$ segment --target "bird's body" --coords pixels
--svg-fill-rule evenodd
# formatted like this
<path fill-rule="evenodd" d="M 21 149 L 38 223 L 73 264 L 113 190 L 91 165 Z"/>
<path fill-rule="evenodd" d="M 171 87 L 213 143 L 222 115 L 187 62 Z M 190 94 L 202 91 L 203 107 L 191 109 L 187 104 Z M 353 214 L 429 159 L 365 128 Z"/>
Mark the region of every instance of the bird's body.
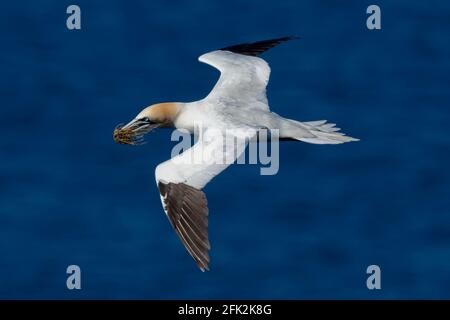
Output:
<path fill-rule="evenodd" d="M 115 139 L 119 142 L 131 144 L 135 141 L 140 143 L 143 134 L 157 127 L 172 127 L 185 130 L 191 133 L 196 133 L 201 130 L 202 134 L 197 143 L 189 149 L 157 166 L 155 173 L 157 185 L 160 191 L 163 207 L 173 227 L 188 251 L 202 271 L 208 269 L 209 262 L 208 215 L 207 201 L 202 189 L 211 179 L 229 166 L 246 148 L 248 141 L 252 139 L 263 129 L 278 130 L 280 140 L 295 140 L 317 144 L 338 144 L 358 140 L 342 134 L 335 126 L 324 121 L 301 122 L 285 118 L 270 111 L 266 93 L 266 88 L 270 74 L 270 68 L 267 62 L 256 56 L 279 43 L 292 39 L 287 37 L 234 46 L 210 52 L 199 57 L 199 61 L 206 63 L 216 68 L 221 72 L 221 76 L 210 94 L 202 100 L 188 103 L 165 103 L 153 105 L 144 109 L 126 126 L 118 128 L 115 132 Z M 224 133 L 233 137 L 233 143 L 223 138 Z"/>

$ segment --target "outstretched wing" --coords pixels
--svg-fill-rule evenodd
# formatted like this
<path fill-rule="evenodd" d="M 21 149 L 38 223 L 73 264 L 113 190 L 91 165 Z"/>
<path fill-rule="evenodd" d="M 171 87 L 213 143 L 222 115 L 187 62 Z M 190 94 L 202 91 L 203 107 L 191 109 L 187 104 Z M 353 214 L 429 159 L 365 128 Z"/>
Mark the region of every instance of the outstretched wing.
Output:
<path fill-rule="evenodd" d="M 215 86 L 206 99 L 214 99 L 235 105 L 240 107 L 255 108 L 259 108 L 265 110 L 269 110 L 266 93 L 266 87 L 268 83 L 270 75 L 270 68 L 267 62 L 257 56 L 267 50 L 285 41 L 292 39 L 294 37 L 286 37 L 276 39 L 236 45 L 207 53 L 199 57 L 199 61 L 210 65 L 218 69 L 221 73 L 220 77 Z"/>
<path fill-rule="evenodd" d="M 157 166 L 155 174 L 158 187 L 160 192 L 162 204 L 172 226 L 185 247 L 202 271 L 209 270 L 209 253 L 210 246 L 208 236 L 208 213 L 207 200 L 202 188 L 213 178 L 235 161 L 244 151 L 248 141 L 255 135 L 254 129 L 239 129 L 227 132 L 227 136 L 223 135 L 221 131 L 207 129 L 194 146 L 169 160 L 164 162 Z"/>

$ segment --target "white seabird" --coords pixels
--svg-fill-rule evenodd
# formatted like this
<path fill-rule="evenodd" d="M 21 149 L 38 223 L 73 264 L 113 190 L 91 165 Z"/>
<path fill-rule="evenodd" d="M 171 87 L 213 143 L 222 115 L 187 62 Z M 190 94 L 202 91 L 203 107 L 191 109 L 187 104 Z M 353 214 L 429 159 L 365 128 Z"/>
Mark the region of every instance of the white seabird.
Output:
<path fill-rule="evenodd" d="M 171 127 L 188 130 L 191 134 L 197 131 L 199 123 L 203 129 L 203 134 L 194 146 L 169 160 L 158 165 L 155 171 L 156 181 L 161 197 L 163 208 L 172 226 L 189 253 L 202 271 L 209 270 L 208 210 L 206 197 L 202 189 L 208 182 L 231 164 L 222 162 L 224 154 L 234 160 L 245 150 L 248 140 L 254 138 L 260 129 L 278 129 L 280 140 L 296 140 L 316 144 L 338 144 L 359 140 L 342 134 L 333 124 L 324 121 L 302 122 L 285 118 L 270 111 L 266 95 L 266 87 L 269 80 L 270 68 L 266 61 L 258 57 L 263 52 L 283 42 L 293 39 L 293 37 L 284 37 L 276 39 L 236 45 L 207 53 L 199 57 L 199 61 L 217 68 L 221 74 L 215 86 L 208 96 L 202 100 L 188 103 L 160 103 L 144 108 L 129 124 L 115 129 L 114 136 L 115 142 L 136 145 L 142 142 L 143 135 L 157 127 Z M 224 142 L 221 133 L 225 130 L 236 137 L 231 146 L 228 139 Z M 202 158 L 201 162 L 192 163 L 188 160 L 201 152 L 210 156 Z"/>

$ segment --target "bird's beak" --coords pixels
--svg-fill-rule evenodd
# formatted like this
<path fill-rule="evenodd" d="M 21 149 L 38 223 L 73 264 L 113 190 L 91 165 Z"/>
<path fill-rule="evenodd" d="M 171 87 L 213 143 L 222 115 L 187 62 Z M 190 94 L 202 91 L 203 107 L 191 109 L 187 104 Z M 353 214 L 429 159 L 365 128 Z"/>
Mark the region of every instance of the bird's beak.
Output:
<path fill-rule="evenodd" d="M 145 143 L 144 139 L 144 135 L 148 133 L 161 125 L 157 123 L 153 123 L 147 119 L 134 119 L 125 125 L 119 124 L 115 129 L 113 133 L 113 138 L 115 142 L 120 144 L 137 145 L 141 145 Z"/>

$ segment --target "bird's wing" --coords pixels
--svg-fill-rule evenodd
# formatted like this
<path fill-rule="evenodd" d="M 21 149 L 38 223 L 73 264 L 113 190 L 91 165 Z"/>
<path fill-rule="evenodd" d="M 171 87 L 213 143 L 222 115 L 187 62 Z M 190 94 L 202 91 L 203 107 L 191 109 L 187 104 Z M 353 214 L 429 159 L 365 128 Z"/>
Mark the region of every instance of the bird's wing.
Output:
<path fill-rule="evenodd" d="M 202 271 L 209 270 L 208 266 L 210 261 L 208 252 L 210 248 L 208 237 L 208 213 L 207 200 L 205 194 L 201 189 L 213 178 L 228 167 L 232 163 L 243 153 L 248 142 L 256 133 L 253 128 L 239 129 L 227 132 L 227 136 L 223 136 L 222 132 L 209 129 L 202 134 L 196 144 L 182 153 L 158 165 L 155 172 L 156 180 L 160 193 L 163 207 L 170 222 L 181 241 Z"/>
<path fill-rule="evenodd" d="M 267 50 L 283 42 L 294 38 L 293 36 L 275 39 L 236 45 L 207 53 L 199 57 L 199 61 L 210 65 L 218 69 L 221 73 L 220 77 L 215 86 L 206 99 L 214 99 L 226 102 L 231 103 L 240 107 L 257 108 L 269 110 L 266 92 L 266 87 L 268 83 L 270 75 L 270 68 L 267 62 L 257 56 Z"/>

